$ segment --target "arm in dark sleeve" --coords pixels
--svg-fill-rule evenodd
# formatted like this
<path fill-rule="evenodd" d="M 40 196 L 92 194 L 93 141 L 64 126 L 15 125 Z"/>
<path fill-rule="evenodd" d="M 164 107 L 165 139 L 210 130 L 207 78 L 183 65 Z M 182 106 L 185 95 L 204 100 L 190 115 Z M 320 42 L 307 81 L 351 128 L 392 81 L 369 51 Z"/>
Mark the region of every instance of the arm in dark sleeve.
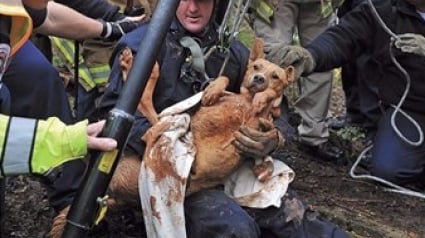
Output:
<path fill-rule="evenodd" d="M 115 21 L 124 18 L 124 15 L 120 12 L 119 6 L 111 4 L 106 0 L 56 0 L 54 1 L 67 6 L 91 18 L 98 19 L 102 19 L 105 21 Z"/>
<path fill-rule="evenodd" d="M 36 28 L 43 24 L 47 17 L 47 8 L 39 9 L 34 9 L 30 7 L 29 7 L 24 4 L 25 10 L 27 11 L 33 22 L 33 28 Z"/>
<path fill-rule="evenodd" d="M 368 50 L 370 51 L 374 44 L 375 35 L 378 29 L 376 22 L 367 4 L 366 3 L 361 5 L 343 17 L 338 25 L 329 28 L 315 39 L 311 44 L 306 47 L 307 49 L 312 55 L 316 64 L 315 72 L 320 72 L 327 71 L 340 66 L 361 54 Z"/>

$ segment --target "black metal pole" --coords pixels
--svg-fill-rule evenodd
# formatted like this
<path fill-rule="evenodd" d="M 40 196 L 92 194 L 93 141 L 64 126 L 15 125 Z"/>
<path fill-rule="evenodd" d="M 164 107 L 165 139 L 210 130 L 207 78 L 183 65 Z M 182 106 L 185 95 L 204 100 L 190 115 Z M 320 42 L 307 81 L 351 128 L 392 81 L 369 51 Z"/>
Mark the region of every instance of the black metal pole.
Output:
<path fill-rule="evenodd" d="M 10 16 L 0 15 L 0 43 L 10 45 L 10 35 L 12 20 Z M 6 215 L 5 210 L 5 204 L 6 182 L 6 178 L 0 178 L 0 237 L 3 237 L 4 233 L 4 224 Z M 9 55 L 6 55 L 6 59 L 5 57 L 0 58 L 0 72 L 0 87 L 1 85 L 2 75 L 5 73 L 7 65 L 9 59 Z M 4 107 L 0 106 L 0 112 L 4 114 L 10 114 L 10 106 L 5 105 Z"/>
<path fill-rule="evenodd" d="M 92 164 L 87 172 L 83 182 L 70 209 L 62 238 L 81 238 L 86 237 L 89 231 L 95 223 L 95 220 L 101 218 L 100 215 L 104 196 L 125 144 L 134 119 L 133 115 L 136 110 L 138 102 L 141 96 L 143 87 L 145 87 L 160 48 L 164 40 L 172 20 L 175 14 L 179 0 L 159 0 L 155 11 L 143 40 L 140 46 L 131 71 L 122 92 L 114 109 L 110 111 L 105 127 L 100 135 L 103 136 L 114 138 L 118 141 L 118 149 L 112 152 L 101 153 L 91 160 Z"/>
<path fill-rule="evenodd" d="M 75 116 L 77 120 L 81 120 L 82 119 L 79 110 L 78 106 L 79 102 L 79 77 L 79 51 L 80 45 L 78 40 L 75 40 L 74 43 L 74 87 L 75 85 L 74 94 L 74 108 Z"/>

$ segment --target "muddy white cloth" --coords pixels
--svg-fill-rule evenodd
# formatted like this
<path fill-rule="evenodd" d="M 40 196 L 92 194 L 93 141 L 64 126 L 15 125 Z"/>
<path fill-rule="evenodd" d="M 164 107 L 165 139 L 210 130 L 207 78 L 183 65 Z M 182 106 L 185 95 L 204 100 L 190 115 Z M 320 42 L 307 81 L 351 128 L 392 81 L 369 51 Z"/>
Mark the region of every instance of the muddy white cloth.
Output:
<path fill-rule="evenodd" d="M 139 176 L 139 191 L 148 238 L 177 238 L 186 237 L 184 210 L 184 197 L 191 167 L 195 157 L 195 149 L 193 144 L 192 135 L 189 130 L 190 116 L 183 112 L 194 106 L 200 100 L 202 95 L 197 94 L 186 100 L 192 100 L 188 102 L 184 101 L 164 110 L 160 117 L 158 124 L 151 128 L 147 133 L 155 127 L 160 128 L 161 132 L 154 144 L 146 150 Z M 286 192 L 288 185 L 294 178 L 294 172 L 282 162 L 273 159 L 274 171 L 271 179 L 263 183 L 258 180 L 252 171 L 252 166 L 249 162 L 245 163 L 225 181 L 225 192 L 230 196 L 235 198 L 241 205 L 249 207 L 262 208 L 270 206 L 280 206 L 281 199 Z"/>
<path fill-rule="evenodd" d="M 293 180 L 295 176 L 294 172 L 291 168 L 281 161 L 268 157 L 267 160 L 273 161 L 274 170 L 270 179 L 264 182 L 258 180 L 253 171 L 253 165 L 252 161 L 247 160 L 225 181 L 224 191 L 229 196 L 234 198 L 240 205 L 255 208 L 265 208 L 271 206 L 280 207 L 282 198 L 286 192 L 289 185 Z"/>
<path fill-rule="evenodd" d="M 195 150 L 191 147 L 192 141 L 191 134 L 188 130 L 190 117 L 187 113 L 178 115 L 163 117 L 156 126 L 161 126 L 171 121 L 166 131 L 162 133 L 152 148 L 143 159 L 138 181 L 139 183 L 139 193 L 143 210 L 144 219 L 148 238 L 177 238 L 186 237 L 184 210 L 183 204 L 186 190 L 186 184 L 194 158 Z"/>

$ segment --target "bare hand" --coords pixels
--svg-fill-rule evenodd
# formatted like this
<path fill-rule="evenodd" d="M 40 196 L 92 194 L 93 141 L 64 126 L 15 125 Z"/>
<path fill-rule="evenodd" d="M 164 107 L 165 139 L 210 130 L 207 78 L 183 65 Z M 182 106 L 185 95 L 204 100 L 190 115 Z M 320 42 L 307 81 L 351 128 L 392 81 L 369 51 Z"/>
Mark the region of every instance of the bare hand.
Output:
<path fill-rule="evenodd" d="M 102 151 L 110 151 L 116 148 L 117 147 L 117 143 L 115 139 L 103 137 L 96 137 L 102 130 L 104 126 L 105 122 L 105 120 L 103 120 L 98 122 L 94 123 L 88 125 L 87 129 L 88 139 L 88 148 L 91 149 Z"/>

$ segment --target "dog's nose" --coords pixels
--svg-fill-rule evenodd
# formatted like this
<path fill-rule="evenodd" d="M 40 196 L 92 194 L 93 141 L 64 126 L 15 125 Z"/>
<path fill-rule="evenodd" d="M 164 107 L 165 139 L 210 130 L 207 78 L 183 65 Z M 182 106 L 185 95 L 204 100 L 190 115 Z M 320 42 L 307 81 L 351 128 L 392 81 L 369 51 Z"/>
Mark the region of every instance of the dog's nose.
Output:
<path fill-rule="evenodd" d="M 264 76 L 260 75 L 255 75 L 254 78 L 253 82 L 257 84 L 261 84 L 264 83 L 265 80 Z"/>

